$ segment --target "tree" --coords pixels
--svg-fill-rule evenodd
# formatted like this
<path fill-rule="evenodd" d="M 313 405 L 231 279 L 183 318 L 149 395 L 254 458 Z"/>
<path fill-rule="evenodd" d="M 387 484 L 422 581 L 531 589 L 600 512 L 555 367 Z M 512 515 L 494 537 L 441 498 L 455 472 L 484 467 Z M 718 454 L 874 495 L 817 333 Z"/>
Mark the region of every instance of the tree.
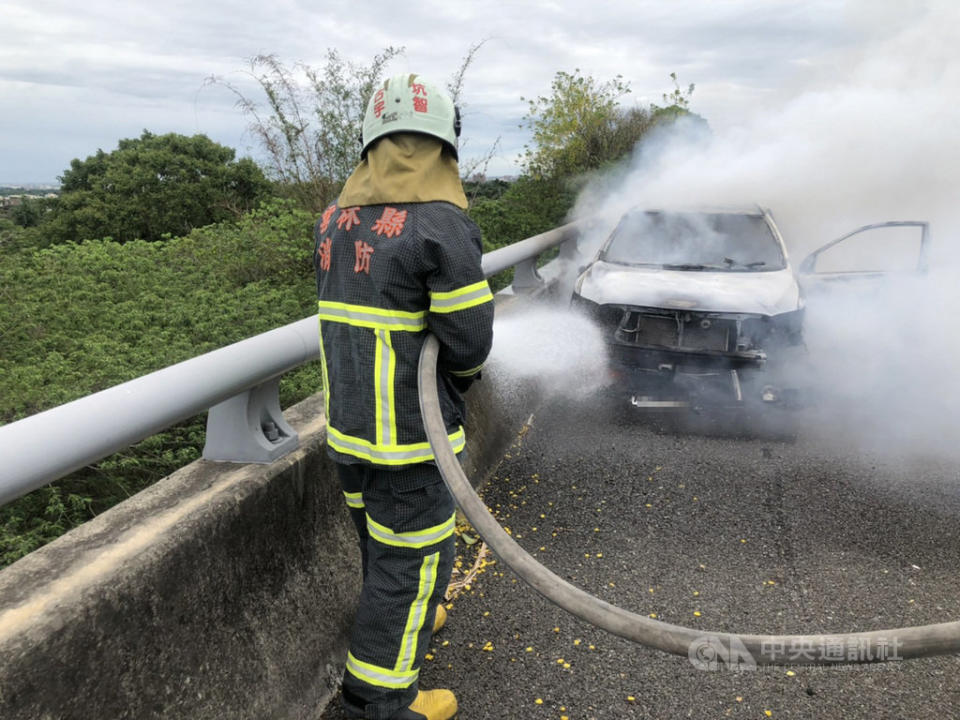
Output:
<path fill-rule="evenodd" d="M 251 60 L 249 74 L 256 82 L 266 98 L 266 110 L 235 86 L 221 78 L 209 77 L 207 83 L 224 85 L 238 97 L 238 105 L 251 119 L 249 128 L 265 151 L 268 171 L 303 207 L 313 212 L 320 212 L 334 198 L 357 163 L 359 156 L 359 139 L 367 100 L 383 77 L 388 62 L 402 52 L 402 48 L 387 47 L 382 53 L 376 54 L 369 65 L 359 65 L 342 59 L 335 49 L 328 50 L 326 64 L 320 70 L 299 62 L 288 68 L 274 55 L 259 55 Z"/>
<path fill-rule="evenodd" d="M 617 161 L 630 153 L 638 141 L 654 127 L 664 122 L 671 122 L 684 114 L 699 118 L 689 111 L 689 99 L 695 87 L 691 84 L 685 92 L 680 89 L 675 72 L 670 74 L 675 86 L 674 91 L 663 96 L 668 106 L 663 108 L 656 106 L 623 108 L 619 101 L 630 92 L 629 84 L 619 76 L 603 82 L 581 74 L 578 68 L 572 74 L 561 71 L 556 74 L 551 86 L 551 94 L 528 101 L 528 112 L 524 119 L 525 125 L 533 132 L 533 147 L 526 146 L 523 161 L 525 171 L 535 179 L 570 179 Z"/>
<path fill-rule="evenodd" d="M 669 75 L 674 87 L 671 92 L 662 94 L 664 106 L 651 105 L 651 116 L 656 124 L 673 122 L 682 117 L 692 120 L 695 124 L 703 129 L 707 128 L 707 121 L 699 115 L 690 111 L 690 99 L 695 88 L 695 84 L 691 83 L 685 90 L 681 89 L 677 74 L 674 72 Z"/>
<path fill-rule="evenodd" d="M 613 156 L 615 150 L 611 146 L 613 138 L 619 99 L 631 91 L 620 75 L 610 81 L 600 82 L 591 77 L 581 75 L 578 68 L 572 74 L 562 71 L 557 72 L 551 85 L 551 95 L 528 100 L 528 112 L 523 121 L 533 133 L 533 147 L 525 147 L 524 168 L 533 178 L 554 178 L 571 176 L 598 167 Z"/>
<path fill-rule="evenodd" d="M 465 125 L 469 123 L 467 117 L 469 113 L 467 104 L 462 100 L 466 73 L 487 41 L 484 39 L 470 46 L 457 69 L 448 81 L 446 88 Z M 460 136 L 458 144 L 458 164 L 461 177 L 465 180 L 479 176 L 485 176 L 489 164 L 496 154 L 500 141 L 500 136 L 494 142 L 482 155 L 467 158 L 464 152 L 469 142 L 466 137 Z M 471 204 L 476 200 L 476 195 L 472 193 L 465 181 L 465 189 L 468 199 Z M 473 190 L 478 187 L 474 183 Z"/>
<path fill-rule="evenodd" d="M 235 150 L 214 142 L 203 135 L 185 136 L 177 134 L 155 135 L 145 130 L 140 138 L 120 140 L 117 149 L 108 153 L 101 150 L 84 160 L 74 159 L 61 178 L 61 195 L 41 222 L 48 242 L 76 242 L 108 236 L 122 242 L 138 239 L 157 241 L 170 234 L 183 235 L 194 228 L 239 217 L 272 193 L 270 183 L 254 162 L 247 158 L 235 160 Z"/>
<path fill-rule="evenodd" d="M 19 204 L 12 207 L 9 212 L 9 216 L 13 223 L 23 228 L 37 227 L 40 224 L 51 204 L 49 200 L 45 198 L 32 198 L 24 196 Z"/>

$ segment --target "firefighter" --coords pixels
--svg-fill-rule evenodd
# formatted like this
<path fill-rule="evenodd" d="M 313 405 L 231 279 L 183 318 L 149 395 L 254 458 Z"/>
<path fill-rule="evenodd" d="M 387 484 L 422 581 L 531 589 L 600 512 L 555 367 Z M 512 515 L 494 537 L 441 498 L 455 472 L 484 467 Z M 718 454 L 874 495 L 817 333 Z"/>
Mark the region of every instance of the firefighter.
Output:
<path fill-rule="evenodd" d="M 419 353 L 428 332 L 440 340 L 438 390 L 449 439 L 458 453 L 465 447 L 463 392 L 477 376 L 492 344 L 493 297 L 481 270 L 481 232 L 465 213 L 467 203 L 459 177 L 457 143 L 460 127 L 458 111 L 442 89 L 416 74 L 394 76 L 377 87 L 366 107 L 361 140 L 361 161 L 347 181 L 336 203 L 326 208 L 315 227 L 314 261 L 316 270 L 322 366 L 328 428 L 328 452 L 336 464 L 343 492 L 360 539 L 363 585 L 342 683 L 343 706 L 348 716 L 381 720 L 447 720 L 458 711 L 455 696 L 449 689 L 419 690 L 418 676 L 432 633 L 446 618 L 440 602 L 451 574 L 454 551 L 454 503 L 433 461 L 419 410 L 417 379 Z"/>

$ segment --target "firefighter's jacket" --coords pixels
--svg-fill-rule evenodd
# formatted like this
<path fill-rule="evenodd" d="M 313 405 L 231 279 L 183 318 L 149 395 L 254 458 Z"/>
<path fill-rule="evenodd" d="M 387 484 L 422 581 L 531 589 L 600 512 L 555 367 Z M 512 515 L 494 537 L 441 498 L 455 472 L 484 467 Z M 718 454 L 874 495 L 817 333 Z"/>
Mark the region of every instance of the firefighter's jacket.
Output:
<path fill-rule="evenodd" d="M 316 268 L 321 348 L 330 455 L 336 462 L 398 467 L 433 460 L 418 407 L 417 372 L 420 351 L 428 331 L 436 335 L 440 344 L 438 378 L 440 404 L 451 442 L 458 453 L 465 446 L 464 403 L 454 383 L 462 386 L 479 372 L 492 344 L 493 297 L 481 270 L 480 230 L 460 209 L 445 201 L 350 207 L 329 206 L 315 226 L 314 264 Z"/>

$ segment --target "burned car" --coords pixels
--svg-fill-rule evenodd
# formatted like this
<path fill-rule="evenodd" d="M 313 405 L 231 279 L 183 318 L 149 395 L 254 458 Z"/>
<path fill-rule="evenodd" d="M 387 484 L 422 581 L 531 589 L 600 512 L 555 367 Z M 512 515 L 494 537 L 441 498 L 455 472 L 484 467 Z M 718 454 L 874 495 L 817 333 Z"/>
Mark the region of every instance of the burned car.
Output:
<path fill-rule="evenodd" d="M 822 262 L 842 246 L 848 249 L 864 238 L 871 258 L 877 257 L 876 231 L 910 231 L 910 243 L 893 243 L 910 272 L 925 270 L 929 234 L 926 222 L 890 222 L 862 227 L 818 249 L 802 261 L 800 280 L 792 267 L 780 232 L 769 210 L 758 208 L 680 211 L 633 209 L 624 215 L 590 264 L 580 270 L 571 305 L 591 316 L 600 327 L 608 345 L 612 391 L 626 396 L 638 407 L 684 407 L 699 405 L 795 404 L 797 392 L 790 382 L 803 347 L 804 287 L 815 291 L 849 284 L 850 280 L 877 280 L 887 274 L 877 268 L 852 270 Z M 862 263 L 863 251 L 854 260 Z"/>
<path fill-rule="evenodd" d="M 633 210 L 624 215 L 593 261 L 578 277 L 572 301 L 575 307 L 590 314 L 601 327 L 608 342 L 613 388 L 630 396 L 633 404 L 643 407 L 687 406 L 691 402 L 743 402 L 748 394 L 762 402 L 781 402 L 784 391 L 767 370 L 771 355 L 778 361 L 787 348 L 802 345 L 803 299 L 782 238 L 770 213 L 760 208 L 742 211 L 691 211 Z"/>

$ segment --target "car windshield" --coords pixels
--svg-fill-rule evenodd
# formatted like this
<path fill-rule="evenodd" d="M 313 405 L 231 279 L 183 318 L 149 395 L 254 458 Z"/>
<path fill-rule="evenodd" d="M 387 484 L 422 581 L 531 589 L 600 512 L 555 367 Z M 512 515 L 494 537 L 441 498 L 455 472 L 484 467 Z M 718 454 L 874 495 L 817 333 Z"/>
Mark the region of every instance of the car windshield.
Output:
<path fill-rule="evenodd" d="M 756 214 L 660 212 L 633 211 L 624 216 L 606 244 L 601 259 L 611 263 L 655 266 L 678 270 L 767 271 L 784 269 L 785 261 L 777 241 L 762 215 Z"/>

